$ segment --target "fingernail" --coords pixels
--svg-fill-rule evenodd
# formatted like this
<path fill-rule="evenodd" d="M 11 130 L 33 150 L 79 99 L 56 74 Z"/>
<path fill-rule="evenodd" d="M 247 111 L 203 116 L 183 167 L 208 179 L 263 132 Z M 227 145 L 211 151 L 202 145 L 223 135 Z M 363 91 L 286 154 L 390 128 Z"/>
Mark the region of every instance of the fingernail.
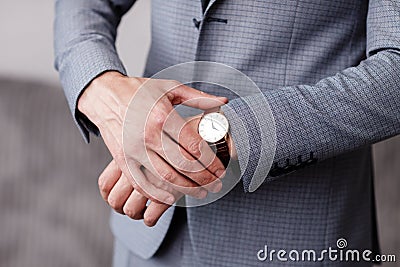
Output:
<path fill-rule="evenodd" d="M 215 172 L 215 173 L 217 177 L 222 178 L 224 176 L 225 170 L 221 169 L 220 169 Z"/>
<path fill-rule="evenodd" d="M 222 189 L 222 182 L 219 180 L 217 180 L 212 183 L 214 183 L 211 187 L 210 189 L 212 191 L 210 192 L 217 193 Z"/>
<path fill-rule="evenodd" d="M 217 97 L 221 100 L 223 101 L 221 102 L 227 102 L 228 100 L 228 98 L 224 97 Z"/>
<path fill-rule="evenodd" d="M 169 203 L 170 205 L 174 203 L 175 202 L 175 198 L 171 196 L 169 196 L 166 200 L 168 205 Z"/>
<path fill-rule="evenodd" d="M 199 198 L 202 199 L 206 198 L 208 193 L 207 192 L 206 190 L 200 190 L 199 194 L 198 195 Z"/>

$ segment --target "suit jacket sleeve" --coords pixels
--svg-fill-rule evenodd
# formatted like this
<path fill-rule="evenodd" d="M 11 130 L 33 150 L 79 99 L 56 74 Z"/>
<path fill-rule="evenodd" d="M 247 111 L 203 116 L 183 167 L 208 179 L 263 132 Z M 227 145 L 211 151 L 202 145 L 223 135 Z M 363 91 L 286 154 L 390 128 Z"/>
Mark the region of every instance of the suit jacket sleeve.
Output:
<path fill-rule="evenodd" d="M 77 101 L 86 86 L 95 78 L 104 72 L 110 70 L 118 71 L 123 74 L 127 74 L 116 52 L 115 43 L 117 28 L 124 13 L 128 11 L 135 1 L 131 0 L 126 1 L 122 0 L 56 0 L 55 3 L 54 43 L 55 51 L 55 67 L 59 71 L 60 79 L 63 88 L 70 108 L 76 123 L 79 127 L 86 141 L 89 142 L 89 131 L 99 134 L 97 128 L 81 113 L 77 109 Z"/>
<path fill-rule="evenodd" d="M 299 162 L 301 167 L 313 162 L 323 160 L 385 139 L 400 133 L 400 6 L 398 1 L 382 0 L 372 0 L 369 5 L 367 24 L 367 58 L 355 67 L 351 67 L 331 77 L 324 78 L 314 85 L 299 85 L 264 91 L 260 94 L 236 99 L 227 104 L 223 109 L 231 125 L 231 134 L 238 152 L 239 162 L 245 191 L 255 191 L 255 187 L 251 185 L 253 180 L 262 181 L 266 176 L 268 181 L 285 174 L 284 166 L 288 164 L 293 166 Z M 254 114 L 260 119 L 269 117 L 261 115 L 268 112 L 265 102 L 266 99 L 273 114 L 276 130 L 276 151 L 261 149 L 261 135 L 272 137 L 270 131 L 271 121 L 256 121 Z M 273 167 L 270 173 L 266 163 L 269 154 L 274 154 Z M 250 138 L 250 144 L 249 139 L 243 138 L 245 132 Z"/>

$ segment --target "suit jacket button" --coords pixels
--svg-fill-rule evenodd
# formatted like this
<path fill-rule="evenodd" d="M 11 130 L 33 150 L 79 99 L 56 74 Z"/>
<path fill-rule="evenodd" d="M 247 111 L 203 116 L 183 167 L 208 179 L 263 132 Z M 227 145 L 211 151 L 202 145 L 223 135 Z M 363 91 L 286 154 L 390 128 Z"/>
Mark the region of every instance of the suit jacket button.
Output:
<path fill-rule="evenodd" d="M 279 164 L 275 163 L 274 163 L 269 173 L 269 176 L 274 177 L 276 177 L 282 175 L 283 171 L 282 173 L 282 168 L 277 165 Z"/>
<path fill-rule="evenodd" d="M 294 166 L 290 164 L 290 160 L 288 159 L 286 159 L 286 165 L 283 169 L 283 172 L 286 174 L 291 172 L 295 170 L 295 167 Z"/>
<path fill-rule="evenodd" d="M 312 165 L 316 163 L 317 162 L 317 158 L 314 158 L 314 153 L 312 152 L 310 152 L 310 157 L 306 162 L 307 165 Z"/>
<path fill-rule="evenodd" d="M 300 168 L 304 167 L 305 163 L 305 162 L 302 161 L 302 157 L 300 154 L 298 157 L 297 163 L 294 165 L 296 169 L 300 169 Z"/>

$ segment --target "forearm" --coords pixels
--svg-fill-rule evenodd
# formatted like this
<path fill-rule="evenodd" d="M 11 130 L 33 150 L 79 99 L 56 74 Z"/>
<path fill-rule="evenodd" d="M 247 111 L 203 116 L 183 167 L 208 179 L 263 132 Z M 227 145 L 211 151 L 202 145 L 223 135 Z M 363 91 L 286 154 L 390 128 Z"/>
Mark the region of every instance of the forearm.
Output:
<path fill-rule="evenodd" d="M 80 128 L 87 141 L 89 137 L 88 128 L 76 108 L 78 99 L 82 92 L 93 79 L 106 71 L 113 70 L 125 74 L 125 69 L 119 58 L 115 48 L 116 31 L 122 16 L 130 7 L 134 1 L 127 1 L 124 6 L 113 5 L 113 1 L 89 0 L 90 1 L 68 0 L 57 0 L 55 3 L 55 22 L 54 26 L 55 36 L 55 67 L 59 71 L 61 83 L 68 101 L 69 106 L 76 122 Z"/>
<path fill-rule="evenodd" d="M 250 161 L 261 161 L 267 156 L 260 153 L 261 139 L 252 139 L 249 148 L 241 129 L 235 126 L 242 118 L 248 132 L 254 136 L 255 131 L 251 128 L 254 124 L 246 113 L 264 114 L 265 110 L 265 102 L 261 101 L 262 97 L 268 102 L 275 120 L 276 134 L 276 149 L 273 161 L 277 166 L 284 167 L 288 164 L 294 165 L 308 160 L 311 152 L 315 160 L 320 161 L 396 135 L 400 132 L 400 92 L 399 88 L 400 80 L 400 52 L 395 50 L 387 50 L 378 53 L 362 62 L 359 66 L 350 68 L 333 76 L 322 80 L 313 86 L 301 85 L 274 90 L 265 91 L 258 97 L 250 96 L 248 100 L 252 106 L 248 108 L 243 108 L 245 99 L 238 99 L 231 101 L 228 105 L 235 113 L 231 111 L 225 111 L 232 126 L 231 131 L 238 153 L 242 173 L 246 191 L 249 187 L 254 174 L 253 164 L 247 165 L 246 160 L 242 155 L 248 153 Z M 268 122 L 261 122 L 257 125 L 265 125 L 264 129 L 260 129 L 261 133 L 266 131 L 269 136 Z M 255 174 L 267 177 L 268 169 L 260 169 L 265 172 Z M 277 176 L 285 174 L 282 170 Z M 266 151 L 273 154 L 275 151 Z M 308 165 L 303 163 L 301 167 Z"/>

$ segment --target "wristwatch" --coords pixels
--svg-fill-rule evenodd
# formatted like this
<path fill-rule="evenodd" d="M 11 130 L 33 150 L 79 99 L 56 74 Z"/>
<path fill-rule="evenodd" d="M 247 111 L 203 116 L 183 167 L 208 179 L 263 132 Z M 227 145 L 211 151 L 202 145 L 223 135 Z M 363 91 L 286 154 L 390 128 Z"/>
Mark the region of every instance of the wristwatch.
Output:
<path fill-rule="evenodd" d="M 202 117 L 199 122 L 198 129 L 199 134 L 210 146 L 214 151 L 225 167 L 226 168 L 228 166 L 230 159 L 229 149 L 227 140 L 229 127 L 229 123 L 227 119 L 222 112 L 221 113 L 218 107 L 217 109 L 208 110 L 203 113 Z"/>

